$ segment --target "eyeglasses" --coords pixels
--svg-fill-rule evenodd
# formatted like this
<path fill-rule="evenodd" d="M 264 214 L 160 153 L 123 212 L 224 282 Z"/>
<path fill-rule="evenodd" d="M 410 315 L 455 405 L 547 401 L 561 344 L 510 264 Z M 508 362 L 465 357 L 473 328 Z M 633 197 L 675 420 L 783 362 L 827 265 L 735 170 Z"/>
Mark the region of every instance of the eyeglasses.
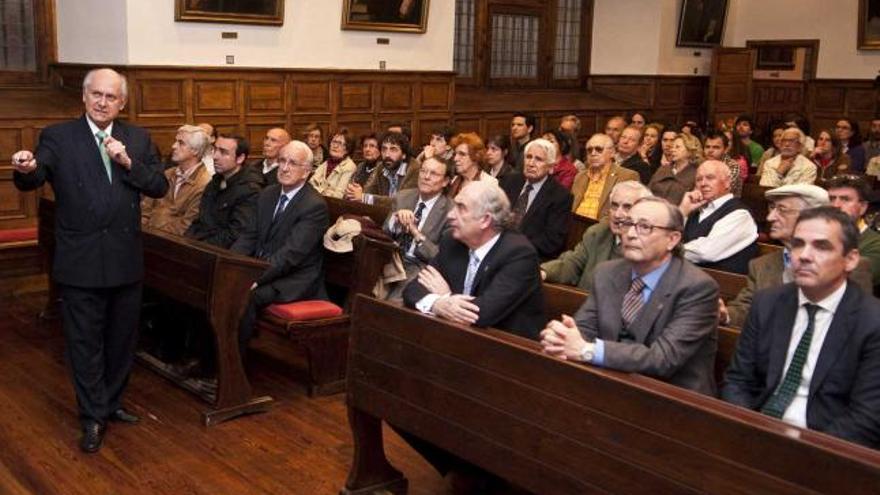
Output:
<path fill-rule="evenodd" d="M 335 140 L 335 139 L 330 141 L 330 146 L 334 145 L 346 147 L 346 142 L 343 140 Z"/>
<path fill-rule="evenodd" d="M 594 153 L 602 153 L 608 148 L 600 146 L 587 146 L 585 149 L 587 153 L 587 154 Z"/>
<path fill-rule="evenodd" d="M 795 208 L 787 207 L 783 205 L 772 203 L 768 205 L 768 212 L 776 211 L 779 215 L 786 216 L 793 213 L 799 214 L 800 210 Z"/>
<path fill-rule="evenodd" d="M 647 236 L 651 234 L 655 228 L 660 229 L 673 231 L 676 230 L 670 227 L 650 224 L 646 222 L 635 222 L 631 220 L 623 220 L 616 223 L 624 232 L 635 226 L 636 232 L 639 236 Z"/>

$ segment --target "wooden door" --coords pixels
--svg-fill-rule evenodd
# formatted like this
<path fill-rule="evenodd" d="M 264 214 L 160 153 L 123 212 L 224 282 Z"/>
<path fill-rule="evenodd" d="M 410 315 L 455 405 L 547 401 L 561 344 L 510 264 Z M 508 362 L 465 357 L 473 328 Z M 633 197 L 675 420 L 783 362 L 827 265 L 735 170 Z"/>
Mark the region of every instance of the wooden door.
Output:
<path fill-rule="evenodd" d="M 739 48 L 717 47 L 714 52 L 709 92 L 709 109 L 708 113 L 710 122 L 716 125 L 721 121 L 735 119 L 737 115 L 751 112 L 753 108 L 753 88 L 752 75 L 754 64 L 755 50 L 747 48 Z"/>

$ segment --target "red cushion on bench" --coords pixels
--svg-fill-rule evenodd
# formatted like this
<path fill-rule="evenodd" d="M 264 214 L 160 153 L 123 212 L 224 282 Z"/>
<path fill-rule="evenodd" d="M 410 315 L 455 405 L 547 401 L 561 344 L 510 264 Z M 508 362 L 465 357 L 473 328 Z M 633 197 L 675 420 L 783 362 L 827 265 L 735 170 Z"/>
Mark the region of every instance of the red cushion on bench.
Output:
<path fill-rule="evenodd" d="M 343 312 L 342 308 L 331 302 L 322 300 L 307 300 L 288 303 L 273 304 L 267 307 L 266 311 L 275 317 L 287 320 L 304 321 L 335 317 L 341 315 Z"/>
<path fill-rule="evenodd" d="M 8 229 L 0 230 L 0 243 L 15 242 L 28 241 L 37 239 L 37 234 L 38 232 L 37 227 L 26 227 L 28 228 Z"/>

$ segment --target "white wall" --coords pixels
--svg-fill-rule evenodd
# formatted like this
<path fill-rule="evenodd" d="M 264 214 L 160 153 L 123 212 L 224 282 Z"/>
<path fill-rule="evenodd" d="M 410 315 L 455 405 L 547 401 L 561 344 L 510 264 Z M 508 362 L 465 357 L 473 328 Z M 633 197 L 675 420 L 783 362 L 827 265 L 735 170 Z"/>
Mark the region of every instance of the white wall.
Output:
<path fill-rule="evenodd" d="M 694 75 L 696 68 L 699 75 L 707 75 L 711 67 L 711 49 L 677 48 L 675 44 L 681 0 L 596 0 L 594 4 L 594 15 L 591 60 L 591 73 L 597 75 Z M 693 55 L 695 51 L 701 52 L 700 58 Z"/>
<path fill-rule="evenodd" d="M 454 2 L 450 0 L 435 0 L 430 3 L 427 32 L 423 34 L 355 31 L 341 31 L 342 2 L 338 0 L 286 0 L 284 25 L 279 27 L 204 23 L 174 22 L 174 0 L 56 0 L 58 6 L 59 58 L 62 63 L 118 63 L 134 65 L 223 66 L 227 55 L 234 55 L 236 67 L 379 69 L 379 60 L 385 60 L 387 70 L 452 70 L 452 60 L 454 25 Z M 111 39 L 120 46 L 114 51 L 93 55 L 90 46 L 93 33 L 101 30 L 104 24 L 121 25 Z M 222 40 L 220 36 L 223 31 L 236 31 L 239 37 L 234 40 Z M 376 37 L 389 38 L 390 45 L 376 45 Z M 97 5 L 114 5 L 113 10 L 121 10 L 124 15 L 110 11 Z"/>
<path fill-rule="evenodd" d="M 126 2 L 121 0 L 56 0 L 57 45 L 59 61 L 102 64 L 127 64 L 127 23 Z"/>
<path fill-rule="evenodd" d="M 872 79 L 877 76 L 880 68 L 880 51 L 857 51 L 858 0 L 732 0 L 729 12 L 729 21 L 725 35 L 725 46 L 745 46 L 746 40 L 799 39 L 820 39 L 817 78 L 839 78 Z"/>

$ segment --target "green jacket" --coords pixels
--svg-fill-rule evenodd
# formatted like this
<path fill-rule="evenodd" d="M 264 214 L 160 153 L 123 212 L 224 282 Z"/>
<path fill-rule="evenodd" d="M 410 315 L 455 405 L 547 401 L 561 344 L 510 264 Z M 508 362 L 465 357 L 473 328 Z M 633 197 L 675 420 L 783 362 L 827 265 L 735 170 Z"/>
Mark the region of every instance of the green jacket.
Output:
<path fill-rule="evenodd" d="M 545 281 L 567 285 L 576 286 L 581 290 L 592 291 L 592 276 L 596 265 L 607 260 L 619 258 L 620 254 L 615 245 L 615 239 L 606 221 L 604 221 L 588 228 L 584 234 L 582 240 L 571 250 L 565 252 L 556 259 L 542 263 L 541 268 L 546 274 Z"/>
<path fill-rule="evenodd" d="M 874 287 L 880 286 L 880 233 L 869 227 L 860 235 L 858 247 L 861 257 L 868 259 L 870 261 L 872 270 L 872 278 Z"/>

